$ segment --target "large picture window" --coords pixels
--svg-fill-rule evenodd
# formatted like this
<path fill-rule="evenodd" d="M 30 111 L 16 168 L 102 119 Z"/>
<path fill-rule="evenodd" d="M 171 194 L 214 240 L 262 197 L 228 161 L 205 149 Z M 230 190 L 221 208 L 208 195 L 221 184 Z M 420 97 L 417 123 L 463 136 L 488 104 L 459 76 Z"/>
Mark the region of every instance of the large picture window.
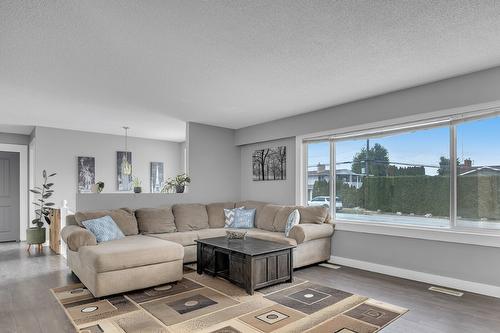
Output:
<path fill-rule="evenodd" d="M 330 141 L 321 141 L 317 142 L 309 143 L 307 147 L 308 156 L 307 165 L 307 205 L 312 206 L 321 206 L 330 207 Z"/>
<path fill-rule="evenodd" d="M 333 134 L 323 139 L 314 137 L 314 141 L 305 141 L 307 172 L 303 197 L 307 205 L 329 207 L 336 221 L 346 221 L 440 228 L 478 228 L 500 229 L 500 147 L 497 143 L 500 136 L 500 116 L 480 118 L 460 116 L 437 120 L 428 123 L 371 130 L 367 132 Z"/>
<path fill-rule="evenodd" d="M 500 145 L 498 144 L 500 136 L 500 117 L 491 118 L 462 123 L 457 125 L 457 154 L 458 158 L 457 165 L 457 225 L 464 227 L 500 228 Z"/>
<path fill-rule="evenodd" d="M 342 210 L 337 209 L 336 218 L 341 219 L 399 224 L 445 227 L 449 225 L 450 184 L 449 161 L 449 128 L 434 128 L 407 133 L 375 137 L 365 137 L 354 140 L 340 140 L 335 143 L 336 161 L 336 196 L 342 201 Z"/>

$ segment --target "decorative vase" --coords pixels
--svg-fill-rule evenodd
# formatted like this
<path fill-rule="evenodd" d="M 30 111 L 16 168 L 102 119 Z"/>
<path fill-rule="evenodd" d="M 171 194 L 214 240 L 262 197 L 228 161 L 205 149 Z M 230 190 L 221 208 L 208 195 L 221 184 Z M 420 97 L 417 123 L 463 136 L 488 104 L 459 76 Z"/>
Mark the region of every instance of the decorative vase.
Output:
<path fill-rule="evenodd" d="M 247 231 L 245 230 L 226 230 L 226 237 L 228 240 L 239 239 L 245 239 L 246 237 Z"/>
<path fill-rule="evenodd" d="M 177 186 L 176 187 L 176 193 L 184 193 L 185 187 L 184 185 L 180 186 L 181 185 Z"/>
<path fill-rule="evenodd" d="M 142 188 L 140 187 L 134 187 L 134 193 L 141 193 L 142 192 Z"/>
<path fill-rule="evenodd" d="M 33 228 L 27 228 L 26 230 L 26 234 L 27 238 L 26 239 L 27 243 L 31 245 L 34 244 L 41 244 L 45 243 L 46 239 L 46 228 L 44 227 L 40 228 L 36 227 L 31 227 Z"/>

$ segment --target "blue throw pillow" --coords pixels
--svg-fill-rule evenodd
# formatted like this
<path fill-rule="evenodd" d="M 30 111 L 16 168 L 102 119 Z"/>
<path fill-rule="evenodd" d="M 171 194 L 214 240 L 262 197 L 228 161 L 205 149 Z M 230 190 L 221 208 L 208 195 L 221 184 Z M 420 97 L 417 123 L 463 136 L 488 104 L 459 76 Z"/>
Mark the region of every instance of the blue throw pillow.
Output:
<path fill-rule="evenodd" d="M 254 227 L 254 221 L 256 209 L 236 209 L 234 219 L 234 221 L 231 227 L 236 228 L 249 229 Z"/>
<path fill-rule="evenodd" d="M 121 239 L 125 237 L 123 233 L 119 228 L 113 219 L 109 216 L 105 216 L 100 218 L 82 221 L 83 226 L 95 235 L 96 239 L 98 243 L 114 240 Z"/>

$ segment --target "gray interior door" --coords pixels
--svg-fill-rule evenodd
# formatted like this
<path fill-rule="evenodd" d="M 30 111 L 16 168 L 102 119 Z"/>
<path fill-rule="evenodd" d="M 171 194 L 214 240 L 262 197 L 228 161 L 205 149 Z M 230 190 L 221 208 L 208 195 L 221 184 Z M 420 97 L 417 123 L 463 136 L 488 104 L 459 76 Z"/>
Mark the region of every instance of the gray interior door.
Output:
<path fill-rule="evenodd" d="M 20 192 L 19 153 L 15 152 L 0 152 L 0 242 L 11 241 L 19 241 L 20 209 Z"/>

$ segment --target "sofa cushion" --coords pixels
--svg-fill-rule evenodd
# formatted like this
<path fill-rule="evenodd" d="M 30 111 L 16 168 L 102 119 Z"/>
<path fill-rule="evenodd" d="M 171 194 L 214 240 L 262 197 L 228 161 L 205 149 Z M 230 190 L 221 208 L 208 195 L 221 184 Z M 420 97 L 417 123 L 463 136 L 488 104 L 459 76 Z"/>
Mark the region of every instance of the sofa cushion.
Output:
<path fill-rule="evenodd" d="M 234 202 L 225 202 L 223 203 L 216 203 L 206 204 L 206 208 L 208 216 L 208 223 L 210 228 L 223 228 L 225 223 L 224 209 L 234 209 Z"/>
<path fill-rule="evenodd" d="M 277 242 L 283 244 L 292 245 L 296 246 L 297 244 L 296 240 L 292 238 L 289 238 L 285 237 L 284 233 L 280 232 L 272 232 L 255 228 L 253 229 L 249 229 L 246 236 L 265 240 Z"/>
<path fill-rule="evenodd" d="M 260 212 L 257 216 L 255 224 L 256 227 L 263 230 L 271 231 L 275 231 L 274 224 L 274 220 L 277 213 L 282 207 L 283 206 L 277 205 L 268 204 L 264 206 L 263 206 Z"/>
<path fill-rule="evenodd" d="M 211 228 L 209 229 L 198 230 L 197 232 L 199 240 L 200 239 L 212 238 L 217 237 L 221 237 L 226 236 L 226 230 L 230 230 L 231 229 L 221 228 Z"/>
<path fill-rule="evenodd" d="M 83 227 L 82 221 L 94 219 L 106 216 L 110 216 L 120 229 L 125 236 L 134 235 L 138 235 L 138 227 L 136 218 L 133 210 L 126 208 L 119 208 L 121 209 L 108 210 L 96 211 L 78 212 L 75 214 L 75 218 L 79 225 Z"/>
<path fill-rule="evenodd" d="M 169 241 L 177 243 L 183 246 L 195 245 L 197 243 L 194 241 L 198 239 L 198 235 L 197 231 L 187 231 L 185 232 L 164 233 L 160 234 L 147 234 L 147 236 L 149 236 Z"/>
<path fill-rule="evenodd" d="M 284 232 L 286 227 L 288 218 L 291 213 L 298 208 L 295 206 L 281 206 L 281 207 L 277 212 L 274 219 L 273 224 L 273 231 L 275 231 Z"/>
<path fill-rule="evenodd" d="M 171 207 L 164 207 L 162 208 L 146 208 L 136 209 L 135 214 L 137 219 L 139 231 L 142 233 L 167 233 L 174 232 L 177 230 L 174 222 L 174 218 Z"/>
<path fill-rule="evenodd" d="M 314 223 L 319 224 L 323 223 L 328 222 L 329 210 L 330 209 L 326 207 L 316 206 L 313 206 L 309 207 L 298 207 L 301 218 L 300 222 L 301 224 L 306 223 Z"/>
<path fill-rule="evenodd" d="M 333 233 L 334 229 L 334 225 L 326 223 L 318 224 L 308 223 L 310 224 L 299 224 L 293 227 L 289 233 L 289 237 L 294 238 L 297 242 L 299 244 L 309 241 L 322 238 L 331 237 Z"/>
<path fill-rule="evenodd" d="M 175 219 L 175 223 L 178 231 L 180 232 L 196 230 L 205 229 L 209 228 L 208 220 L 208 216 L 206 206 L 202 204 L 177 204 L 172 207 Z"/>
<path fill-rule="evenodd" d="M 119 240 L 115 240 L 103 243 L 96 246 L 87 246 L 80 248 L 79 257 L 84 269 L 90 269 L 98 273 L 112 271 L 173 261 L 178 260 L 182 260 L 184 253 L 183 247 L 179 244 L 141 235 L 129 236 Z"/>

